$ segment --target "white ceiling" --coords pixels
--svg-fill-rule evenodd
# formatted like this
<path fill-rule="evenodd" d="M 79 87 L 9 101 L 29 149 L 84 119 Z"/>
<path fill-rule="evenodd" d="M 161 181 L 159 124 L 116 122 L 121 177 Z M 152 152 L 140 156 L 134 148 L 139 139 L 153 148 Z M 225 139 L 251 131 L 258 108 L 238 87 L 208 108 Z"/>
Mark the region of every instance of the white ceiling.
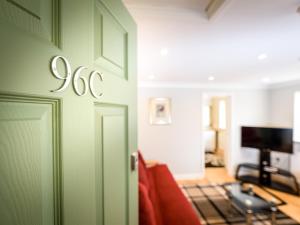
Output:
<path fill-rule="evenodd" d="M 295 13 L 300 5 L 300 0 L 227 0 L 227 4 L 210 20 L 205 17 L 204 9 L 210 0 L 123 0 L 138 24 L 138 70 L 140 83 L 146 82 L 171 84 L 226 85 L 230 84 L 255 85 L 261 84 L 263 78 L 271 78 L 270 84 L 300 80 L 300 14 Z M 262 61 L 257 60 L 257 56 L 265 52 L 269 57 Z M 161 56 L 159 51 L 163 48 L 168 48 L 168 56 Z M 214 76 L 216 81 L 208 81 L 208 76 Z M 154 81 L 148 78 L 155 75 Z"/>

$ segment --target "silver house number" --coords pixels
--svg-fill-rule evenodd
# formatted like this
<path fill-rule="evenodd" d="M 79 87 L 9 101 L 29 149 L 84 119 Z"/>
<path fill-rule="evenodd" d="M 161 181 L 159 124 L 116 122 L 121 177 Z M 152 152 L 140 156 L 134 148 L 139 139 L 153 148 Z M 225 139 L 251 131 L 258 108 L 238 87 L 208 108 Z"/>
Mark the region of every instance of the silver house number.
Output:
<path fill-rule="evenodd" d="M 60 79 L 58 80 L 63 80 L 64 82 L 58 89 L 50 91 L 52 92 L 59 93 L 65 91 L 69 86 L 72 80 L 72 82 L 73 88 L 76 95 L 81 96 L 83 96 L 87 94 L 88 89 L 89 89 L 91 93 L 95 98 L 99 99 L 103 94 L 103 93 L 96 94 L 98 93 L 95 90 L 94 84 L 96 76 L 102 83 L 103 81 L 102 73 L 101 73 L 97 71 L 93 71 L 90 73 L 89 82 L 86 77 L 82 76 L 83 71 L 89 69 L 83 66 L 78 67 L 75 71 L 73 76 L 72 78 L 72 73 L 70 64 L 66 58 L 62 56 L 56 56 L 52 59 L 51 64 L 51 71 L 55 78 Z M 58 60 L 62 61 L 65 67 L 66 75 L 62 75 L 58 73 L 57 64 Z M 83 82 L 82 90 L 80 90 L 79 85 L 79 81 Z"/>

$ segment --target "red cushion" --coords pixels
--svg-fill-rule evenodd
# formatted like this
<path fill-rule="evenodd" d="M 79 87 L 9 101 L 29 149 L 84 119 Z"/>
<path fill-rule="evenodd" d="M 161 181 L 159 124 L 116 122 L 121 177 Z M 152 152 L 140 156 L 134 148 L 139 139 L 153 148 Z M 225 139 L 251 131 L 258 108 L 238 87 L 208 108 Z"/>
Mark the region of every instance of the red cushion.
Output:
<path fill-rule="evenodd" d="M 183 194 L 166 165 L 159 165 L 148 169 L 150 174 L 151 173 L 156 190 L 156 194 L 159 203 L 160 213 L 162 217 L 162 221 L 163 225 L 200 225 L 200 221 L 191 205 Z"/>
<path fill-rule="evenodd" d="M 166 165 L 158 165 L 147 169 L 144 159 L 139 151 L 139 189 L 140 195 L 139 199 L 140 205 L 140 225 L 152 225 L 150 221 L 155 221 L 155 225 L 199 225 L 201 224 L 193 208 L 181 191 Z"/>
<path fill-rule="evenodd" d="M 157 195 L 156 187 L 154 181 L 151 171 L 148 168 L 148 175 L 150 187 L 149 191 L 149 195 L 152 203 L 154 207 L 155 217 L 157 225 L 163 225 L 161 212 L 160 208 L 160 204 L 159 199 Z"/>
<path fill-rule="evenodd" d="M 154 207 L 154 211 L 156 222 L 157 225 L 162 225 L 162 219 L 161 219 L 159 203 L 156 193 L 156 188 L 152 178 L 152 174 L 148 172 L 150 171 L 149 170 L 146 166 L 146 164 L 141 152 L 138 152 L 139 164 L 138 163 L 139 173 L 139 182 L 143 184 L 147 189 L 151 202 Z"/>
<path fill-rule="evenodd" d="M 145 162 L 142 156 L 139 151 L 139 153 L 138 160 L 139 158 L 138 166 L 139 178 L 139 182 L 140 182 L 145 185 L 148 190 L 150 189 L 150 185 L 149 181 L 148 174 Z"/>
<path fill-rule="evenodd" d="M 155 219 L 154 209 L 149 197 L 147 188 L 141 183 L 139 183 L 139 225 L 157 225 Z"/>

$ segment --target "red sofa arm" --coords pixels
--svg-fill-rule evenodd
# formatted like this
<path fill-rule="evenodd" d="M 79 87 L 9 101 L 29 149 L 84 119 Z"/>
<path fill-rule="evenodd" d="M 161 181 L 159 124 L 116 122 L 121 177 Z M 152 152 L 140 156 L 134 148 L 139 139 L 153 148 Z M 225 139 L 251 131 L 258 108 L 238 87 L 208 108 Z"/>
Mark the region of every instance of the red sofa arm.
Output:
<path fill-rule="evenodd" d="M 162 219 L 164 225 L 199 225 L 201 224 L 199 219 L 191 205 L 186 198 L 180 189 L 172 175 L 166 165 L 158 165 L 148 169 L 152 176 L 153 182 L 154 184 Z"/>

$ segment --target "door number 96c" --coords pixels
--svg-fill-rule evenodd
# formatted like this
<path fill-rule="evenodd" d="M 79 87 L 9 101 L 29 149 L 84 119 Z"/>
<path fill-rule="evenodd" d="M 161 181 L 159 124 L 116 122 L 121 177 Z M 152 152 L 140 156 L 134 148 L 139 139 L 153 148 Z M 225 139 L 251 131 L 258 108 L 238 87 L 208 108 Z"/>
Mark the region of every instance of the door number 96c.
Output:
<path fill-rule="evenodd" d="M 51 64 L 51 72 L 57 79 L 65 81 L 64 82 L 58 89 L 50 91 L 53 92 L 58 93 L 62 92 L 67 89 L 71 82 L 72 82 L 73 87 L 75 92 L 78 96 L 83 96 L 87 94 L 87 93 L 89 87 L 91 93 L 95 98 L 99 99 L 103 94 L 104 93 L 96 93 L 94 85 L 94 81 L 97 76 L 101 83 L 102 81 L 103 83 L 103 78 L 101 73 L 97 71 L 92 71 L 90 74 L 89 79 L 88 81 L 86 77 L 81 76 L 82 72 L 83 71 L 87 69 L 86 67 L 82 66 L 78 67 L 74 72 L 73 77 L 72 79 L 72 73 L 70 64 L 66 58 L 62 56 L 56 56 L 52 59 Z M 62 61 L 65 67 L 66 75 L 64 76 L 60 74 L 57 68 L 57 64 L 58 60 Z M 83 83 L 83 86 L 81 91 L 78 84 L 79 80 Z"/>

